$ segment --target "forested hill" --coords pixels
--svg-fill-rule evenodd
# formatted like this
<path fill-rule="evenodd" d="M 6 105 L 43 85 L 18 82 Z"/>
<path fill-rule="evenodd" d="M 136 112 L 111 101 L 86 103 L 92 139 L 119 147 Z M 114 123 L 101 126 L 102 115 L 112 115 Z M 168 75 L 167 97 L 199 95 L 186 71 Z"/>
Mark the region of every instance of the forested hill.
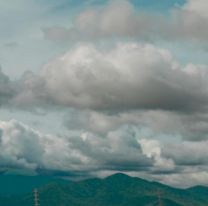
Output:
<path fill-rule="evenodd" d="M 120 173 L 108 177 L 104 179 L 90 179 L 77 182 L 41 176 L 30 177 L 24 176 L 10 176 L 0 175 L 0 206 L 33 206 L 33 198 L 32 189 L 37 187 L 39 191 L 40 201 L 40 206 L 128 206 L 153 206 L 159 205 L 159 200 L 165 206 L 208 206 L 208 188 L 200 186 L 187 189 L 178 189 L 155 182 L 151 182 L 138 178 L 130 177 Z"/>

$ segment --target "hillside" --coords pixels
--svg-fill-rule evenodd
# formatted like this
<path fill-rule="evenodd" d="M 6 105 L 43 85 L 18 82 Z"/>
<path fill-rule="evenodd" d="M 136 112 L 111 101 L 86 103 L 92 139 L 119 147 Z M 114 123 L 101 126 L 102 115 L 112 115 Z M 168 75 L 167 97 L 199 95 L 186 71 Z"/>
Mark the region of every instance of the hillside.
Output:
<path fill-rule="evenodd" d="M 52 177 L 46 176 L 30 176 L 12 175 L 0 175 L 0 195 L 6 196 L 7 195 L 19 195 L 23 194 L 28 193 L 34 189 L 32 188 L 40 187 L 49 183 L 53 182 L 62 181 Z"/>
<path fill-rule="evenodd" d="M 120 173 L 108 177 L 104 179 L 92 179 L 76 182 L 60 180 L 52 178 L 50 180 L 46 177 L 30 177 L 30 181 L 33 182 L 31 179 L 34 178 L 35 182 L 39 178 L 41 179 L 39 187 L 41 206 L 66 206 L 70 205 L 77 206 L 86 206 L 90 205 L 99 206 L 139 206 L 137 205 L 144 206 L 158 205 L 158 194 L 161 193 L 161 200 L 164 206 L 203 206 L 208 205 L 208 200 L 207 196 L 208 192 L 208 187 L 195 187 L 187 189 L 177 189 L 155 182 L 151 182 L 138 178 L 134 178 Z M 9 195 L 9 191 L 0 197 L 0 206 L 24 206 L 33 205 L 33 198 L 31 189 L 29 186 L 23 195 L 23 193 L 14 196 L 14 191 Z M 4 178 L 0 178 L 0 191 L 3 191 L 4 186 L 2 182 L 5 184 L 7 180 L 1 181 Z M 22 181 L 25 178 L 24 183 L 26 182 L 27 177 L 20 177 Z M 45 180 L 47 184 L 42 184 Z M 18 175 L 14 178 L 18 179 Z"/>

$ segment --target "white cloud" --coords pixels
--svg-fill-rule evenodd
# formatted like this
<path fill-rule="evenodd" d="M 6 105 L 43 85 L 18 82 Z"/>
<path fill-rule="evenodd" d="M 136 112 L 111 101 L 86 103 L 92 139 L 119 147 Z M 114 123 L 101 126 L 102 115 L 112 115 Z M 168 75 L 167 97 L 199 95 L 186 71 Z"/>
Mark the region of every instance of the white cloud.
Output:
<path fill-rule="evenodd" d="M 192 141 L 196 142 L 208 139 L 208 116 L 206 112 L 194 112 L 188 113 L 171 111 L 157 110 L 140 110 L 124 111 L 116 113 L 111 112 L 107 112 L 87 110 L 83 111 L 74 110 L 65 114 L 63 123 L 66 128 L 71 131 L 80 131 L 78 130 L 88 131 L 94 133 L 98 135 L 106 135 L 107 132 L 113 131 L 128 125 L 137 128 L 137 130 L 142 130 L 149 134 L 149 136 L 154 138 L 162 136 L 164 137 L 167 136 L 167 139 L 180 139 Z"/>
<path fill-rule="evenodd" d="M 108 36 L 120 34 L 126 34 L 133 29 L 135 24 L 137 20 L 136 21 L 136 17 L 134 21 L 134 10 L 133 5 L 131 5 L 128 1 L 124 0 L 117 0 L 113 1 L 109 1 L 111 2 L 107 5 L 105 9 L 100 9 L 94 10 L 96 9 L 90 9 L 86 11 L 85 11 L 78 16 L 76 20 L 76 27 L 79 32 L 83 32 L 87 35 L 94 36 Z"/>
<path fill-rule="evenodd" d="M 0 146 L 1 150 L 0 151 L 0 159 L 1 159 L 0 163 L 2 167 L 21 167 L 25 168 L 34 169 L 37 167 L 37 164 L 40 164 L 41 158 L 44 152 L 44 148 L 43 147 L 40 143 L 39 136 L 39 134 L 35 132 L 31 129 L 25 126 L 24 126 L 13 120 L 14 121 L 6 122 L 0 122 L 0 132 L 1 130 Z"/>
<path fill-rule="evenodd" d="M 183 7 L 184 10 L 190 12 L 194 12 L 192 13 L 199 15 L 197 16 L 201 16 L 205 18 L 208 18 L 208 16 L 207 12 L 208 8 L 207 1 L 205 0 L 188 0 L 186 4 Z"/>
<path fill-rule="evenodd" d="M 200 165 L 207 165 L 208 161 L 207 159 L 208 155 L 207 149 L 208 145 L 208 140 L 204 140 L 199 142 L 194 142 L 184 141 L 179 143 L 175 143 L 167 144 L 165 148 L 163 150 L 165 156 L 170 157 L 179 165 Z"/>
<path fill-rule="evenodd" d="M 150 158 L 154 158 L 155 162 L 154 163 L 155 168 L 164 171 L 168 171 L 168 170 L 172 171 L 175 167 L 174 161 L 171 159 L 166 158 L 162 157 L 161 151 L 161 147 L 160 143 L 156 140 L 152 140 L 142 139 L 138 141 L 141 145 L 142 151 L 146 156 Z"/>
<path fill-rule="evenodd" d="M 149 148 L 149 152 L 154 155 L 152 157 L 141 149 L 140 142 L 137 141 L 137 137 L 131 129 L 125 128 L 107 133 L 106 136 L 98 136 L 88 132 L 85 132 L 77 136 L 62 137 L 53 135 L 45 135 L 15 120 L 7 122 L 0 121 L 0 152 L 0 163 L 1 167 L 25 169 L 36 170 L 40 169 L 71 172 L 78 171 L 90 172 L 97 171 L 101 171 L 106 169 L 114 171 L 130 171 L 139 170 L 137 171 L 150 170 L 152 167 L 157 166 L 154 170 L 161 169 L 161 166 L 166 167 L 158 162 L 161 160 L 165 160 L 159 153 L 155 154 L 155 148 Z M 146 143 L 142 142 L 142 148 Z"/>
<path fill-rule="evenodd" d="M 6 122 L 0 121 L 0 149 L 0 163 L 1 167 L 27 169 L 35 170 L 38 169 L 63 170 L 75 170 L 78 162 L 80 167 L 84 162 L 85 157 L 84 157 L 77 151 L 73 149 L 65 138 L 58 137 L 54 135 L 45 135 L 15 120 L 10 120 L 12 121 Z"/>
<path fill-rule="evenodd" d="M 140 166 L 143 167 L 150 167 L 152 160 L 148 161 L 148 157 L 143 156 L 141 152 L 140 147 L 135 138 L 131 133 L 123 131 L 115 131 L 108 134 L 104 137 L 98 137 L 91 133 L 83 133 L 78 136 L 74 136 L 64 137 L 52 135 L 45 135 L 15 120 L 12 120 L 8 122 L 0 121 L 0 166 L 5 167 L 10 169 L 14 168 L 35 170 L 40 169 L 44 170 L 66 171 L 70 172 L 77 171 L 82 171 L 89 172 L 95 170 L 102 170 L 102 168 L 121 169 L 119 170 L 127 169 L 131 170 Z M 123 155 L 127 153 L 129 155 Z"/>
<path fill-rule="evenodd" d="M 102 7 L 92 7 L 81 12 L 74 21 L 73 26 L 67 29 L 62 27 L 58 30 L 54 27 L 50 27 L 42 30 L 46 38 L 52 40 L 68 41 L 88 39 L 94 40 L 96 39 L 100 40 L 115 37 L 134 38 L 146 40 L 166 40 L 170 41 L 175 40 L 201 43 L 203 42 L 206 46 L 208 31 L 206 25 L 208 21 L 206 0 L 190 0 L 180 7 L 174 7 L 169 11 L 169 15 L 167 18 L 167 14 L 160 14 L 156 12 L 154 14 L 146 11 L 137 11 L 135 7 L 129 1 L 125 0 L 120 1 L 116 0 L 112 0 Z M 60 35 L 54 35 L 58 33 Z"/>
<path fill-rule="evenodd" d="M 77 130 L 78 135 L 65 137 L 54 135 L 43 134 L 15 120 L 7 122 L 0 121 L 0 167 L 19 168 L 34 170 L 52 170 L 72 172 L 77 171 L 100 175 L 120 171 L 140 174 L 144 173 L 151 178 L 175 185 L 182 185 L 201 184 L 207 180 L 207 157 L 208 119 L 206 111 L 208 102 L 207 65 L 195 65 L 190 63 L 186 66 L 182 66 L 174 59 L 169 51 L 157 47 L 151 44 L 128 42 L 115 45 L 105 49 L 94 45 L 81 43 L 59 57 L 50 61 L 38 73 L 27 72 L 17 81 L 12 81 L 0 70 L 0 105 L 24 109 L 41 108 L 73 108 L 77 110 L 65 121 L 65 125 L 71 130 Z M 169 18 L 160 15 L 137 12 L 129 2 L 124 0 L 120 1 L 116 0 L 109 3 L 103 7 L 93 7 L 80 13 L 75 20 L 73 27 L 67 28 L 60 26 L 48 27 L 43 29 L 46 38 L 57 41 L 86 40 L 97 40 L 116 37 L 116 39 L 126 38 L 154 39 L 202 42 L 206 45 L 208 33 L 206 25 L 208 21 L 206 0 L 190 0 L 180 8 L 175 8 L 170 14 Z M 20 37 L 16 38 L 7 45 L 10 49 L 16 46 L 16 39 L 24 39 L 27 35 L 27 42 L 36 39 L 39 44 L 41 36 L 37 29 L 34 33 L 32 28 L 39 28 L 40 22 L 33 26 L 42 14 L 50 13 L 50 6 L 40 6 L 33 1 L 26 5 L 32 8 L 36 4 L 30 19 L 17 29 Z M 15 15 L 22 19 L 21 12 L 27 17 L 30 10 L 22 8 L 22 4 L 15 4 L 0 2 L 1 7 L 11 11 L 15 10 L 14 14 L 8 24 L 13 26 Z M 145 129 L 152 131 L 150 135 L 138 133 L 138 129 Z M 182 138 L 179 144 L 174 138 L 170 140 L 168 135 Z M 24 64 L 31 61 L 17 50 L 18 54 L 24 57 Z M 159 140 L 161 136 L 166 137 L 171 144 Z M 51 22 L 45 19 L 43 25 Z M 190 142 L 186 140 L 192 140 L 200 142 Z M 27 24 L 31 24 L 31 31 L 29 28 Z M 6 39 L 10 35 L 4 34 Z M 20 1 L 25 4 L 25 0 Z M 44 55 L 40 51 L 40 56 Z"/>
<path fill-rule="evenodd" d="M 158 140 L 150 139 L 137 133 L 131 127 L 124 127 L 110 132 L 103 136 L 99 136 L 89 132 L 84 132 L 79 135 L 75 136 L 62 137 L 53 135 L 43 134 L 15 120 L 6 122 L 0 121 L 0 165 L 2 168 L 15 169 L 24 169 L 36 171 L 63 171 L 70 174 L 82 172 L 82 174 L 90 175 L 96 175 L 101 176 L 105 174 L 109 174 L 120 171 L 130 174 L 139 175 L 149 179 L 159 180 L 168 184 L 179 186 L 190 186 L 190 185 L 206 183 L 207 177 L 206 171 L 208 166 L 207 157 L 207 141 L 203 141 L 198 143 L 189 142 L 175 143 L 167 144 Z"/>
<path fill-rule="evenodd" d="M 74 19 L 73 26 L 67 29 L 63 27 L 59 27 L 59 30 L 55 29 L 58 27 L 48 27 L 42 30 L 46 38 L 55 41 L 59 40 L 62 41 L 77 39 L 91 39 L 91 40 L 109 37 L 139 37 L 143 38 L 147 32 L 157 30 L 155 26 L 154 15 L 149 16 L 144 13 L 140 13 L 138 14 L 133 5 L 128 1 L 126 0 L 110 0 L 103 6 L 88 8 L 84 10 Z M 161 16 L 156 14 L 156 18 L 162 20 Z M 59 35 L 52 35 L 57 34 L 57 30 Z"/>
<path fill-rule="evenodd" d="M 200 107 L 202 110 L 206 106 L 208 98 L 206 76 L 207 78 L 206 66 L 192 65 L 192 70 L 188 69 L 190 67 L 183 68 L 173 59 L 169 51 L 161 49 L 149 44 L 127 43 L 121 43 L 113 48 L 104 50 L 97 48 L 90 44 L 81 44 L 68 52 L 45 65 L 38 75 L 25 75 L 21 82 L 22 86 L 19 95 L 15 98 L 14 103 L 25 106 L 29 104 L 31 106 L 34 101 L 34 105 L 47 103 L 47 106 L 52 105 L 69 107 L 99 109 L 119 110 L 138 109 L 152 109 L 175 110 L 196 110 Z M 193 74 L 193 67 L 196 69 Z"/>
<path fill-rule="evenodd" d="M 199 185 L 206 185 L 207 187 L 208 177 L 208 172 L 204 171 L 196 171 L 192 170 L 194 171 L 187 171 L 183 173 L 173 174 L 165 174 L 160 176 L 160 177 L 156 175 L 155 176 L 156 179 L 166 184 L 175 186 L 176 187 L 180 187 L 185 188 L 194 186 Z"/>

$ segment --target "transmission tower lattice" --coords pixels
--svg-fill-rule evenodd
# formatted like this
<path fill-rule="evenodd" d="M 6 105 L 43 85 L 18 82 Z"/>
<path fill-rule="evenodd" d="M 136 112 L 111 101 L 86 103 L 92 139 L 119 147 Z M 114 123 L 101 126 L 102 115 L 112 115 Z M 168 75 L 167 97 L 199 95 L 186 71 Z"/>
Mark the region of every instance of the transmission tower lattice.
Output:
<path fill-rule="evenodd" d="M 158 191 L 158 202 L 159 206 L 163 206 L 162 199 L 162 192 L 160 191 Z"/>
<path fill-rule="evenodd" d="M 34 206 L 40 206 L 39 199 L 39 194 L 37 189 L 35 189 L 33 190 L 34 196 Z"/>

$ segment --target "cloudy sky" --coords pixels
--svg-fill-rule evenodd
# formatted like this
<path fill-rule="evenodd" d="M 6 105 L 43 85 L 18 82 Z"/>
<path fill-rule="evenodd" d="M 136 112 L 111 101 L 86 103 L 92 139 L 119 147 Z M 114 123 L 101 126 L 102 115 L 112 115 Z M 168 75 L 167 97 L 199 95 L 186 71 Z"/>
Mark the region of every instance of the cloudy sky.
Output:
<path fill-rule="evenodd" d="M 123 172 L 130 175 L 158 181 L 178 187 L 184 187 L 201 184 L 208 185 L 208 51 L 208 0 L 49 0 L 0 0 L 0 24 L 1 30 L 0 41 L 0 172 L 8 174 L 26 174 L 33 175 L 38 174 L 61 175 L 71 177 L 103 177 L 118 172 Z"/>

